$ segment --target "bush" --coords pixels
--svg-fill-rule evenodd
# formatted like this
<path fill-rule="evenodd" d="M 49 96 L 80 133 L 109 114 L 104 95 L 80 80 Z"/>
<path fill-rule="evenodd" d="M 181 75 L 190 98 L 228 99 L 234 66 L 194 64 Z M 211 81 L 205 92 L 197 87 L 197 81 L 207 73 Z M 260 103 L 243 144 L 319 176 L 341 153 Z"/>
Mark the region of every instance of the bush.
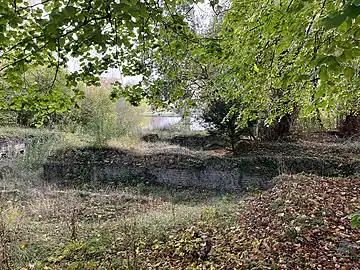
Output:
<path fill-rule="evenodd" d="M 80 116 L 79 121 L 84 132 L 88 133 L 94 137 L 95 144 L 100 145 L 104 145 L 108 140 L 116 135 L 116 111 L 115 104 L 110 101 L 106 93 L 105 89 L 97 88 L 88 90 L 86 94 L 86 98 L 80 103 Z"/>
<path fill-rule="evenodd" d="M 119 100 L 116 102 L 112 102 L 109 98 L 109 90 L 103 87 L 94 87 L 88 89 L 85 94 L 85 98 L 79 104 L 79 109 L 71 112 L 64 120 L 62 124 L 62 129 L 68 130 L 72 132 L 79 132 L 91 135 L 96 146 L 104 146 L 110 139 L 127 135 L 133 135 L 137 130 L 137 123 L 139 119 L 139 110 L 123 100 Z"/>
<path fill-rule="evenodd" d="M 223 99 L 215 99 L 208 104 L 203 110 L 201 116 L 210 134 L 220 138 L 225 139 L 230 142 L 232 150 L 235 151 L 236 143 L 240 140 L 242 136 L 249 136 L 255 139 L 255 129 L 257 124 L 257 120 L 249 119 L 246 121 L 242 121 L 242 109 L 238 105 L 236 101 L 228 102 Z M 238 125 L 242 123 L 242 126 Z"/>

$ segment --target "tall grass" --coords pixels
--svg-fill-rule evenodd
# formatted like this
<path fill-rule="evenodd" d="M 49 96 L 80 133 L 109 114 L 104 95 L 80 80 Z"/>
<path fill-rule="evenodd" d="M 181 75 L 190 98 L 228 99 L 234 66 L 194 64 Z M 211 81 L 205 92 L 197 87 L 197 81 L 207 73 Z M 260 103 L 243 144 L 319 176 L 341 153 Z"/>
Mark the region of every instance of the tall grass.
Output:
<path fill-rule="evenodd" d="M 74 256 L 70 258 L 73 269 L 84 269 L 84 263 L 88 264 L 92 260 L 79 254 L 94 249 L 98 251 L 100 258 L 108 263 L 103 269 L 136 269 L 141 269 L 141 262 L 136 258 L 138 244 L 164 238 L 169 232 L 186 227 L 205 216 L 234 215 L 226 214 L 234 211 L 235 203 L 224 202 L 221 194 L 189 189 L 178 189 L 167 187 L 146 185 L 120 186 L 112 189 L 106 186 L 100 186 L 90 191 L 62 188 L 48 184 L 42 180 L 42 166 L 48 157 L 56 152 L 58 148 L 86 145 L 93 142 L 91 137 L 83 136 L 79 138 L 76 134 L 42 130 L 21 130 L 8 128 L 0 131 L 0 133 L 10 136 L 15 130 L 28 143 L 24 156 L 10 163 L 16 173 L 5 180 L 3 189 L 0 194 L 1 217 L 0 230 L 0 261 L 5 270 L 36 267 L 43 270 L 48 260 L 62 260 L 62 256 Z M 50 269 L 66 269 L 69 265 L 54 263 Z M 231 218 L 225 218 L 226 222 L 230 222 Z"/>
<path fill-rule="evenodd" d="M 0 238 L 0 246 L 6 247 L 6 259 L 9 263 L 11 269 L 26 267 L 36 262 L 42 266 L 38 269 L 45 269 L 46 262 L 55 267 L 49 269 L 68 269 L 69 263 L 79 263 L 77 267 L 70 269 L 84 269 L 84 264 L 92 261 L 84 253 L 100 251 L 98 261 L 105 261 L 113 267 L 118 263 L 128 265 L 123 268 L 103 268 L 107 269 L 141 269 L 141 262 L 136 260 L 137 248 L 141 243 L 151 243 L 157 239 L 162 239 L 168 236 L 169 232 L 188 227 L 197 220 L 206 219 L 216 220 L 230 226 L 236 219 L 235 212 L 236 204 L 216 194 L 210 194 L 204 195 L 200 202 L 190 203 L 188 198 L 192 197 L 196 200 L 192 191 L 186 195 L 186 191 L 182 191 L 183 201 L 178 198 L 176 203 L 165 199 L 165 193 L 176 192 L 175 190 L 165 190 L 161 192 L 158 187 L 143 195 L 142 190 L 137 188 L 120 188 L 116 190 L 85 192 L 80 190 L 68 189 L 59 190 L 55 187 L 41 186 L 0 197 L 0 202 L 3 208 L 2 213 L 4 217 L 2 227 L 6 232 L 7 238 Z"/>

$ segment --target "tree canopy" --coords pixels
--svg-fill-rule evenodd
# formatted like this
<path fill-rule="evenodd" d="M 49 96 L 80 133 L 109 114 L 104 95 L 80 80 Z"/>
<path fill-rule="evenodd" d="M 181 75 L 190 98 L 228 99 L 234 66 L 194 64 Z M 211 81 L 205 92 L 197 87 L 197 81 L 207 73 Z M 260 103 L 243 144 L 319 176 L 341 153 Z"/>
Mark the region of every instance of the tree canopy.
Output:
<path fill-rule="evenodd" d="M 245 121 L 258 117 L 259 112 L 265 115 L 269 124 L 300 106 L 306 114 L 310 114 L 320 108 L 331 109 L 336 107 L 348 112 L 358 110 L 359 100 L 358 80 L 359 72 L 358 67 L 360 22 L 360 0 L 341 1 L 337 0 L 254 0 L 246 1 L 234 0 L 226 9 L 220 1 L 209 1 L 215 13 L 209 31 L 198 31 L 192 17 L 195 3 L 179 0 L 145 1 L 129 0 L 70 0 L 16 1 L 0 0 L 0 78 L 13 88 L 23 88 L 20 77 L 32 66 L 48 66 L 57 71 L 66 66 L 70 58 L 79 60 L 80 68 L 67 75 L 68 84 L 75 86 L 80 81 L 97 84 L 101 73 L 111 68 L 119 68 L 124 75 L 142 75 L 143 81 L 131 87 L 116 86 L 110 97 L 114 99 L 124 95 L 135 105 L 145 98 L 156 106 L 176 106 L 189 108 L 208 96 L 218 95 L 229 100 L 242 100 L 244 109 L 240 118 Z M 4 95 L 4 89 L 0 89 L 0 95 Z"/>
<path fill-rule="evenodd" d="M 197 35 L 196 43 L 183 42 L 180 46 L 179 41 L 169 44 L 174 48 L 165 50 L 174 57 L 159 57 L 165 83 L 178 86 L 186 81 L 183 93 L 185 98 L 189 95 L 196 98 L 190 86 L 196 84 L 195 88 L 206 96 L 220 95 L 228 100 L 236 100 L 244 104 L 241 117 L 245 122 L 264 114 L 267 123 L 273 123 L 285 115 L 301 109 L 303 114 L 310 115 L 320 109 L 341 111 L 345 114 L 357 112 L 359 105 L 359 90 L 357 86 L 359 79 L 358 61 L 359 51 L 359 16 L 360 9 L 358 1 L 330 1 L 326 0 L 300 1 L 293 0 L 285 1 L 241 1 L 233 0 L 231 6 L 214 25 L 207 35 Z M 190 75 L 183 79 L 176 75 L 171 78 L 172 73 L 181 74 L 178 69 Z M 177 58 L 182 51 L 187 51 L 181 59 Z M 213 7 L 218 5 L 217 1 L 212 3 Z M 170 94 L 178 94 L 179 90 Z"/>
<path fill-rule="evenodd" d="M 176 7 L 181 2 L 169 0 L 161 1 L 143 1 L 131 0 L 111 1 L 95 0 L 91 1 L 83 0 L 55 0 L 32 1 L 20 0 L 12 1 L 0 0 L 0 72 L 2 81 L 13 88 L 24 88 L 21 78 L 31 66 L 44 66 L 51 67 L 56 71 L 56 76 L 59 70 L 66 67 L 70 58 L 76 59 L 80 64 L 80 68 L 68 74 L 67 78 L 69 85 L 76 86 L 79 81 L 84 81 L 89 84 L 98 84 L 100 74 L 111 68 L 123 69 L 126 73 L 147 75 L 144 69 L 144 55 L 153 50 L 159 38 L 160 31 L 165 28 L 172 31 L 180 31 L 184 24 L 184 16 L 177 12 Z M 135 87 L 133 92 L 128 93 L 129 97 L 135 95 Z M 5 94 L 4 87 L 1 87 L 0 94 Z M 2 102 L 1 107 L 6 107 L 6 103 Z"/>

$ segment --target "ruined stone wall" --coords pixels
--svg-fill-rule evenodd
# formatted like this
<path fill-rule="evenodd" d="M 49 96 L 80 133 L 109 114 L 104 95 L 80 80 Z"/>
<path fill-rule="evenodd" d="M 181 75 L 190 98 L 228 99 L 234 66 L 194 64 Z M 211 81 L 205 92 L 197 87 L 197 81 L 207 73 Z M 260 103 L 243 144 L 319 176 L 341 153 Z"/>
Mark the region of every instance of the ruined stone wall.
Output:
<path fill-rule="evenodd" d="M 50 158 L 44 166 L 44 178 L 48 181 L 66 185 L 74 185 L 102 183 L 137 182 L 143 181 L 153 183 L 190 187 L 197 187 L 207 189 L 217 189 L 233 191 L 245 190 L 250 187 L 267 188 L 272 178 L 282 173 L 311 173 L 324 176 L 342 176 L 355 175 L 359 169 L 359 161 L 352 163 L 344 163 L 344 160 L 335 158 L 295 157 L 248 157 L 236 158 L 202 157 L 174 154 L 163 154 L 139 155 L 129 152 L 107 149 L 88 149 L 77 152 L 66 152 Z"/>
<path fill-rule="evenodd" d="M 0 136 L 0 180 L 5 180 L 10 176 L 12 176 L 15 172 L 15 168 L 14 170 L 16 160 L 24 156 L 26 147 L 25 142 L 24 140 L 17 138 L 1 138 Z M 1 189 L 1 184 L 0 187 Z"/>
<path fill-rule="evenodd" d="M 228 191 L 242 190 L 252 186 L 262 186 L 267 178 L 266 176 L 254 173 L 247 174 L 239 169 L 231 170 L 219 170 L 208 168 L 198 168 L 192 169 L 186 168 L 180 169 L 155 167 L 151 168 L 125 166 L 118 164 L 65 164 L 47 163 L 44 167 L 44 175 L 46 180 L 59 183 L 59 184 L 74 185 L 87 183 L 91 185 L 97 183 L 111 183 L 136 181 L 141 182 L 146 182 L 186 187 L 197 187 L 207 189 L 230 190 Z"/>
<path fill-rule="evenodd" d="M 13 159 L 19 156 L 22 156 L 25 152 L 26 147 L 25 145 L 25 141 L 21 139 L 17 138 L 10 138 L 12 139 L 6 138 L 0 138 L 0 160 Z"/>

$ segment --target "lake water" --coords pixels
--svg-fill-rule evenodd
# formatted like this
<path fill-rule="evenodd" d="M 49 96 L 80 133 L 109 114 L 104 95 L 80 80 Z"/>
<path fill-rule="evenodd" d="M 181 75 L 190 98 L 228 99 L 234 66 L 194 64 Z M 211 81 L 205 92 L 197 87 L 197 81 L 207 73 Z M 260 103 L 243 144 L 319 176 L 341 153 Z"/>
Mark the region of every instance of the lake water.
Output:
<path fill-rule="evenodd" d="M 145 115 L 143 116 L 144 120 L 144 124 L 142 125 L 144 129 L 148 130 L 161 129 L 167 129 L 171 127 L 172 126 L 178 126 L 182 125 L 186 126 L 186 124 L 182 117 L 178 116 L 172 116 L 152 115 Z M 203 130 L 205 130 L 204 129 L 200 122 L 196 117 L 191 117 L 190 122 L 189 129 L 194 131 Z"/>

